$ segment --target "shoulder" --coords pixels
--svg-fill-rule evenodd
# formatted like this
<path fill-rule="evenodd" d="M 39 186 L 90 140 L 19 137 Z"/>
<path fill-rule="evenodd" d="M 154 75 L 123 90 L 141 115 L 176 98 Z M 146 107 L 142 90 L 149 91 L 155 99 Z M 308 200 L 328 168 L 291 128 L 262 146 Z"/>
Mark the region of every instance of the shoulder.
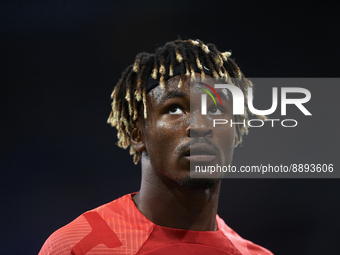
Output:
<path fill-rule="evenodd" d="M 121 197 L 109 203 L 103 205 L 90 211 L 84 213 L 68 224 L 51 234 L 44 244 L 39 253 L 39 255 L 70 254 L 83 254 L 100 244 L 104 244 L 107 248 L 121 246 L 122 244 L 115 233 L 110 227 L 107 221 L 111 221 L 109 223 L 114 224 L 116 211 L 121 211 L 119 207 L 121 207 L 120 203 Z"/>
<path fill-rule="evenodd" d="M 76 245 L 82 238 L 90 233 L 92 229 L 83 215 L 81 215 L 70 223 L 54 232 L 49 237 L 45 242 L 38 255 L 57 254 L 70 254 L 72 247 Z"/>
<path fill-rule="evenodd" d="M 217 215 L 217 221 L 218 227 L 222 232 L 233 244 L 242 254 L 247 255 L 254 255 L 252 254 L 261 255 L 273 255 L 273 253 L 268 250 L 267 249 L 256 244 L 250 241 L 245 239 L 240 236 L 232 229 Z"/>
<path fill-rule="evenodd" d="M 125 253 L 135 254 L 147 239 L 151 233 L 155 225 L 149 221 L 139 212 L 132 199 L 131 194 L 129 194 L 85 213 L 80 216 L 70 223 L 54 232 L 46 241 L 40 251 L 39 255 L 57 255 L 72 254 L 76 255 L 89 254 L 127 254 Z"/>

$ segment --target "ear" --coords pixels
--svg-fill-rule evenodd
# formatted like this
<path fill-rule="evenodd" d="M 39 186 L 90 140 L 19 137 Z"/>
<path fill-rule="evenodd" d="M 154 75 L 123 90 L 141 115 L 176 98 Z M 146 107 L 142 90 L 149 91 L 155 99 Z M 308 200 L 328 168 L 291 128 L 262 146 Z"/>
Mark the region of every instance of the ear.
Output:
<path fill-rule="evenodd" d="M 131 131 L 130 140 L 131 144 L 136 151 L 140 153 L 142 153 L 146 148 L 143 137 L 141 129 L 140 130 L 138 123 L 136 128 L 135 128 Z"/>

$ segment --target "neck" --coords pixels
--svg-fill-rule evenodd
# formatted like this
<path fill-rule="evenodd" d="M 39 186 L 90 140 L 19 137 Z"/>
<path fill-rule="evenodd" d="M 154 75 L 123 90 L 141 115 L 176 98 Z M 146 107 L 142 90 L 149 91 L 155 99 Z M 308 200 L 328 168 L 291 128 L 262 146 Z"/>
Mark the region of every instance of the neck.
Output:
<path fill-rule="evenodd" d="M 142 163 L 142 176 L 141 189 L 133 198 L 133 200 L 140 212 L 149 220 L 157 225 L 163 226 L 171 228 L 191 230 L 202 231 L 217 231 L 216 218 L 220 187 L 220 182 L 213 188 L 204 189 L 192 188 L 181 186 L 173 181 L 162 178 L 152 170 L 151 166 L 145 167 L 144 168 Z"/>

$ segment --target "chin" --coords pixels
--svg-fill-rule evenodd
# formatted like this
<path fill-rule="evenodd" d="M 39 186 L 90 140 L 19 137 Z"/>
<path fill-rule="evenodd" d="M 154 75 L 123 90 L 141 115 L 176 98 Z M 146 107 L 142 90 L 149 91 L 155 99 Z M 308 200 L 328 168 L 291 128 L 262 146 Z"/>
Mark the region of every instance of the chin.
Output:
<path fill-rule="evenodd" d="M 218 183 L 220 182 L 221 178 L 214 179 L 208 178 L 187 178 L 180 181 L 177 181 L 178 184 L 183 187 L 201 189 L 210 189 L 215 188 Z"/>

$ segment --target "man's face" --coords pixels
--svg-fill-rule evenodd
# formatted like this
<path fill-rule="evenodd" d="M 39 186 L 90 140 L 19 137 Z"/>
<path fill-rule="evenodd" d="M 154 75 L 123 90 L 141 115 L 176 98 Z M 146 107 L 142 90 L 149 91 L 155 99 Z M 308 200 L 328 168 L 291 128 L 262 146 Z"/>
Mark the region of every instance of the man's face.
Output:
<path fill-rule="evenodd" d="M 235 140 L 235 128 L 229 125 L 218 125 L 213 128 L 213 119 L 226 119 L 230 121 L 233 117 L 231 92 L 228 100 L 227 90 L 216 89 L 222 101 L 223 107 L 219 103 L 216 107 L 212 99 L 208 95 L 207 100 L 207 115 L 201 115 L 201 94 L 206 94 L 197 83 L 190 82 L 189 78 L 184 82 L 181 88 L 178 88 L 179 76 L 175 76 L 167 81 L 164 90 L 157 86 L 147 94 L 147 111 L 148 117 L 144 122 L 142 129 L 146 151 L 144 155 L 148 156 L 153 171 L 164 179 L 174 182 L 183 186 L 192 186 L 208 188 L 215 185 L 222 176 L 208 176 L 212 179 L 190 179 L 190 165 L 206 166 L 219 164 L 221 166 L 227 166 L 231 164 Z M 200 75 L 196 73 L 196 80 L 200 82 Z M 209 86 L 214 86 L 212 79 L 208 79 L 211 80 Z"/>

